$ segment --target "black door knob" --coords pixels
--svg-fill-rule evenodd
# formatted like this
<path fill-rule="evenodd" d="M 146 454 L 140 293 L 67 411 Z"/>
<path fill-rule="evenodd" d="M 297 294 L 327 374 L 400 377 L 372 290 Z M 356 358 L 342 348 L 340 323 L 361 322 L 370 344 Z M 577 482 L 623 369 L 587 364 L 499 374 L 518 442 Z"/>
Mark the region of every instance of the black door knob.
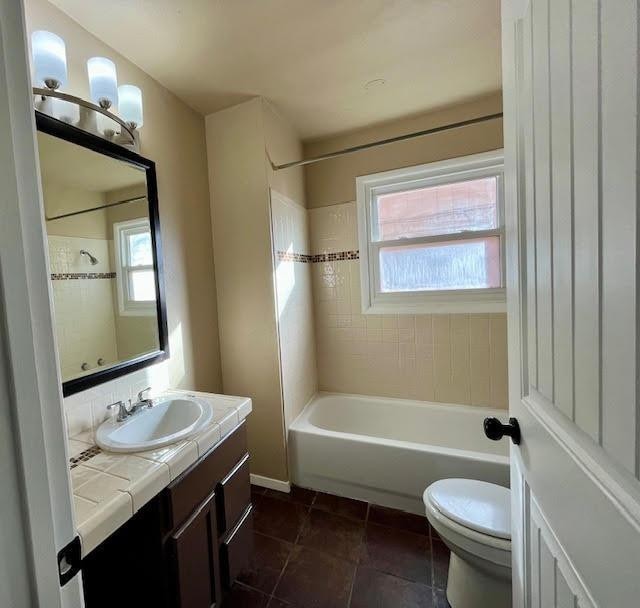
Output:
<path fill-rule="evenodd" d="M 492 440 L 500 440 L 504 435 L 509 436 L 514 444 L 519 445 L 521 438 L 520 429 L 517 420 L 513 417 L 509 419 L 509 424 L 502 424 L 499 419 L 493 417 L 485 418 L 483 426 L 486 437 Z"/>

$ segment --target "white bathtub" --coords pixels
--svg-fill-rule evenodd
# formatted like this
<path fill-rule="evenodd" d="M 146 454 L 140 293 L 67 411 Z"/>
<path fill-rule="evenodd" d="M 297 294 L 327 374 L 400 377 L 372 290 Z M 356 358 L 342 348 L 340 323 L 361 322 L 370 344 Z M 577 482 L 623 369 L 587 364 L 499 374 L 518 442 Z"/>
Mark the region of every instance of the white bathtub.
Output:
<path fill-rule="evenodd" d="M 487 408 L 332 393 L 319 393 L 309 403 L 289 429 L 290 461 L 293 482 L 300 486 L 333 493 L 424 515 L 422 493 L 427 486 L 438 479 L 456 477 L 484 480 L 509 487 L 508 441 L 493 442 L 485 437 L 482 426 L 485 416 L 507 417 L 507 411 Z"/>

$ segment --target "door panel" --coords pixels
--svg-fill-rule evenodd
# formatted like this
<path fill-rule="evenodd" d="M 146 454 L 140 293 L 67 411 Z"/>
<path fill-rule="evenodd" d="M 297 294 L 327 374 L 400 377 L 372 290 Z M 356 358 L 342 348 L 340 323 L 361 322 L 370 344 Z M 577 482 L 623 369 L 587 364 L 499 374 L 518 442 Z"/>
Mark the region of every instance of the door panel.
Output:
<path fill-rule="evenodd" d="M 638 354 L 640 350 L 638 298 L 638 120 L 638 2 L 634 0 L 502 0 L 509 333 L 510 413 L 520 421 L 522 445 L 512 447 L 512 484 L 514 606 L 540 608 L 572 606 L 614 608 L 638 605 L 640 590 L 640 526 Z"/>
<path fill-rule="evenodd" d="M 562 411 L 632 474 L 638 475 L 638 420 L 635 376 L 637 367 L 636 237 L 637 103 L 636 57 L 630 49 L 637 49 L 637 5 L 630 0 L 610 1 L 531 0 L 517 28 L 522 64 L 520 99 L 523 121 L 527 123 L 521 160 L 523 178 L 533 181 L 523 201 L 526 218 L 527 258 L 535 260 L 526 273 L 526 297 L 531 304 L 523 343 L 527 344 L 529 384 Z"/>
<path fill-rule="evenodd" d="M 634 474 L 638 475 L 637 454 L 638 431 L 636 374 L 637 370 L 637 254 L 638 152 L 638 113 L 638 42 L 638 5 L 633 0 L 602 0 L 600 5 L 601 143 L 601 235 L 602 249 L 601 272 L 601 319 L 602 329 L 601 362 L 602 386 L 600 443 L 608 454 Z"/>
<path fill-rule="evenodd" d="M 521 538 L 513 537 L 513 559 L 521 562 L 521 580 L 531 599 L 530 603 L 514 603 L 514 606 L 549 607 L 535 603 L 536 591 L 542 583 L 536 562 L 539 555 L 535 542 L 536 528 L 544 529 L 547 539 L 554 539 L 558 548 L 551 551 L 559 559 L 559 549 L 563 550 L 563 572 L 581 583 L 574 586 L 574 593 L 593 598 L 592 605 L 604 608 L 624 608 L 636 605 L 640 587 L 636 573 L 640 571 L 640 533 L 637 488 L 635 493 L 625 492 L 630 480 L 615 476 L 603 468 L 588 448 L 592 440 L 584 434 L 575 435 L 572 424 L 549 403 L 545 403 L 538 395 L 531 400 L 527 399 L 517 413 L 523 438 L 520 448 L 512 450 L 512 491 L 521 497 L 521 505 L 514 505 L 514 526 L 523 525 Z M 613 500 L 611 492 L 617 492 Z"/>
<path fill-rule="evenodd" d="M 573 271 L 572 256 L 573 242 L 571 225 L 573 204 L 571 168 L 571 87 L 567 83 L 571 70 L 571 21 L 570 0 L 557 0 L 549 4 L 549 55 L 555 58 L 550 63 L 549 77 L 550 87 L 550 157 L 554 159 L 551 165 L 551 211 L 552 223 L 553 305 L 553 354 L 554 402 L 570 419 L 573 414 L 573 380 L 570 374 L 563 373 L 573 367 L 572 331 L 573 303 L 572 285 Z"/>
<path fill-rule="evenodd" d="M 569 80 L 572 92 L 572 135 L 573 229 L 573 321 L 574 325 L 573 340 L 573 381 L 575 398 L 571 417 L 579 427 L 597 441 L 599 434 L 599 396 L 600 392 L 599 355 L 600 332 L 599 319 L 599 292 L 600 288 L 599 265 L 600 246 L 598 221 L 599 213 L 599 129 L 592 127 L 598 124 L 598 64 L 599 49 L 592 41 L 597 39 L 598 29 L 598 3 L 591 1 L 573 0 L 570 6 L 572 23 L 571 40 L 572 73 Z"/>

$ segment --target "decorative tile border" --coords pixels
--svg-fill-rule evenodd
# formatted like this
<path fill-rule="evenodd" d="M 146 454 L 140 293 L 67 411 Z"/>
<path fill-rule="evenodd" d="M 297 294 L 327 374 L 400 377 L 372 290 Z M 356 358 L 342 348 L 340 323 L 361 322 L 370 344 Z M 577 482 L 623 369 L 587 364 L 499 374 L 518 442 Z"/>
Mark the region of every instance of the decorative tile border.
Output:
<path fill-rule="evenodd" d="M 359 250 L 353 250 L 351 251 L 344 251 L 332 253 L 316 254 L 312 256 L 312 262 L 316 263 L 325 262 L 337 261 L 350 260 L 359 260 Z"/>
<path fill-rule="evenodd" d="M 278 261 L 285 261 L 307 263 L 320 263 L 336 261 L 351 260 L 359 260 L 359 250 L 353 250 L 351 251 L 345 251 L 329 253 L 315 254 L 305 254 L 282 251 L 276 251 Z"/>
<path fill-rule="evenodd" d="M 74 457 L 69 458 L 70 464 L 70 469 L 73 469 L 83 462 L 85 462 L 91 459 L 102 452 L 101 448 L 95 445 L 84 450 Z"/>
<path fill-rule="evenodd" d="M 98 273 L 51 273 L 51 280 L 67 280 L 90 279 L 112 279 L 116 278 L 116 272 L 102 272 Z"/>
<path fill-rule="evenodd" d="M 311 263 L 313 256 L 308 254 L 296 253 L 284 251 L 276 251 L 278 261 L 296 262 L 307 263 Z"/>

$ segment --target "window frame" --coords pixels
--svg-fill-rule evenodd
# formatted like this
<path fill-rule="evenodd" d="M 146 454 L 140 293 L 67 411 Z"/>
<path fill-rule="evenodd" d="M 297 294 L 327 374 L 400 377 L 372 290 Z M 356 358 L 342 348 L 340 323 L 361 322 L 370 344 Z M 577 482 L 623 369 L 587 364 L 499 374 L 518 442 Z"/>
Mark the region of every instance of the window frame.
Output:
<path fill-rule="evenodd" d="M 119 222 L 114 222 L 113 226 L 114 238 L 114 249 L 117 272 L 116 273 L 116 281 L 119 315 L 124 316 L 154 316 L 157 309 L 157 292 L 156 299 L 142 302 L 134 300 L 130 297 L 131 291 L 130 276 L 133 271 L 150 270 L 155 271 L 155 264 L 133 266 L 129 265 L 129 257 L 127 237 L 132 234 L 147 232 L 152 233 L 149 218 L 138 218 Z"/>
<path fill-rule="evenodd" d="M 504 182 L 504 158 L 503 149 L 363 176 L 356 177 L 362 313 L 366 314 L 475 313 L 505 312 L 506 308 L 505 267 Z M 497 207 L 498 225 L 496 229 L 474 231 L 383 241 L 376 241 L 377 213 L 376 199 L 378 195 L 478 179 L 485 177 L 497 177 Z M 489 236 L 498 236 L 500 240 L 501 288 L 441 290 L 426 290 L 410 292 L 380 292 L 379 250 L 384 247 L 443 242 L 461 242 Z"/>

